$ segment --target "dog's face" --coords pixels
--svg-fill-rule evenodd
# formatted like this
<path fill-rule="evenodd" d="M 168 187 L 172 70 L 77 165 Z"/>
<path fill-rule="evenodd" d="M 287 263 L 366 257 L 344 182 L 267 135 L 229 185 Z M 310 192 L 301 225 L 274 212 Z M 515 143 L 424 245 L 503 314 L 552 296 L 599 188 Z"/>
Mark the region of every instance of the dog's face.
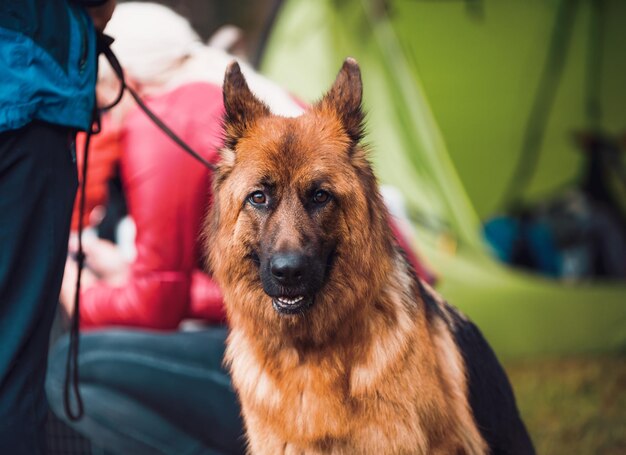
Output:
<path fill-rule="evenodd" d="M 298 125 L 292 124 L 290 128 L 282 128 L 278 125 L 271 126 L 272 130 L 280 130 L 276 136 L 262 134 L 253 141 L 242 140 L 238 145 L 237 156 L 238 164 L 231 177 L 240 183 L 239 188 L 240 210 L 238 224 L 246 234 L 247 258 L 256 269 L 264 292 L 271 298 L 274 310 L 282 314 L 301 313 L 311 307 L 330 274 L 338 240 L 336 222 L 341 218 L 339 197 L 340 192 L 328 166 L 334 165 L 324 155 L 324 145 L 301 140 L 297 133 Z M 292 157 L 300 155 L 300 162 Z M 307 151 L 304 159 L 302 151 Z"/>
<path fill-rule="evenodd" d="M 331 89 L 323 99 L 298 118 L 277 117 L 250 92 L 236 63 L 227 70 L 224 86 L 225 118 L 225 147 L 215 180 L 215 198 L 210 220 L 212 233 L 207 243 L 214 275 L 224 290 L 227 302 L 246 307 L 245 313 L 267 323 L 306 318 L 309 325 L 323 325 L 335 321 L 350 308 L 346 294 L 358 295 L 354 277 L 372 280 L 360 267 L 368 267 L 358 259 L 373 246 L 368 240 L 387 213 L 373 214 L 372 203 L 381 205 L 372 171 L 358 142 L 362 137 L 361 84 L 360 74 L 356 61 L 348 59 Z M 228 304 L 230 317 L 240 309 Z"/>

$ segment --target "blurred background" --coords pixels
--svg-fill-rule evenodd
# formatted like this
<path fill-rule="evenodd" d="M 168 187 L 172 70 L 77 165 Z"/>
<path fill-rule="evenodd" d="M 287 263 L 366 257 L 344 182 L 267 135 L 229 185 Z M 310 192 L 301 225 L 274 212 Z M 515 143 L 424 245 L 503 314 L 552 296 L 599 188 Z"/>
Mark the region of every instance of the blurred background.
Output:
<path fill-rule="evenodd" d="M 626 171 L 623 163 L 626 145 L 626 3 L 621 0 L 286 0 L 173 0 L 161 2 L 188 18 L 204 40 L 227 47 L 306 102 L 317 100 L 331 84 L 345 56 L 355 56 L 362 68 L 365 90 L 364 104 L 368 113 L 366 141 L 372 145 L 372 160 L 394 211 L 413 234 L 414 246 L 437 276 L 437 289 L 477 323 L 505 365 L 516 392 L 518 403 L 539 454 L 626 454 Z"/>

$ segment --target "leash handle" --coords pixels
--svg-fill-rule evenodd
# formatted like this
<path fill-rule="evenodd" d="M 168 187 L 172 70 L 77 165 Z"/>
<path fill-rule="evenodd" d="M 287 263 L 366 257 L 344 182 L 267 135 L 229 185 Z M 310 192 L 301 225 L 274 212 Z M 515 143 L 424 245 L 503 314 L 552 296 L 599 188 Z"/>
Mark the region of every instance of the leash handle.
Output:
<path fill-rule="evenodd" d="M 79 320 L 80 322 L 80 291 L 82 271 L 84 267 L 85 257 L 83 249 L 82 237 L 84 218 L 88 155 L 91 136 L 98 133 L 100 128 L 99 115 L 94 111 L 94 117 L 92 125 L 86 135 L 82 168 L 82 177 L 79 196 L 78 244 L 78 251 L 76 260 L 77 266 L 77 272 L 76 285 L 74 297 L 74 310 L 71 318 L 70 327 L 68 355 L 67 354 L 63 398 L 64 410 L 69 420 L 74 421 L 80 420 L 84 414 L 84 407 L 79 388 L 79 374 L 78 359 L 80 335 Z M 72 393 L 76 403 L 76 411 L 72 410 L 71 397 Z"/>

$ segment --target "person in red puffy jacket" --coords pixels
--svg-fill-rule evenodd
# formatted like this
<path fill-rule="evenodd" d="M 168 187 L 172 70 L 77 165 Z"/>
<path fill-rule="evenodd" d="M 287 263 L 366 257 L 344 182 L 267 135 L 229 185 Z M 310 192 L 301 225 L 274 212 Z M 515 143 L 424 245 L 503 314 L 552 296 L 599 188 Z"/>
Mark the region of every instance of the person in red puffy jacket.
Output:
<path fill-rule="evenodd" d="M 84 241 L 87 267 L 83 273 L 80 322 L 83 329 L 107 326 L 126 326 L 151 329 L 175 330 L 182 320 L 191 318 L 220 323 L 224 316 L 220 291 L 210 277 L 200 269 L 202 260 L 198 243 L 203 217 L 210 201 L 211 172 L 184 152 L 137 108 L 131 105 L 119 107 L 128 110 L 117 128 L 113 121 L 105 120 L 102 134 L 93 138 L 91 156 L 98 156 L 120 144 L 119 171 L 129 215 L 136 228 L 133 259 L 126 258 L 112 243 L 89 236 Z M 148 106 L 194 149 L 210 162 L 215 162 L 221 139 L 222 95 L 220 86 L 204 82 L 192 82 L 164 93 L 147 97 Z M 61 294 L 61 302 L 68 312 L 72 311 L 76 266 L 69 258 Z M 88 182 L 94 181 L 88 173 Z"/>
<path fill-rule="evenodd" d="M 106 205 L 103 180 L 112 175 L 117 164 L 128 210 L 136 231 L 130 254 L 109 241 L 87 236 L 84 241 L 87 268 L 83 271 L 81 297 L 80 387 L 85 407 L 84 419 L 68 423 L 97 444 L 115 453 L 239 453 L 244 451 L 239 407 L 227 373 L 221 365 L 226 334 L 221 292 L 203 268 L 200 245 L 202 220 L 210 202 L 211 172 L 185 152 L 151 122 L 128 96 L 103 119 L 102 133 L 92 139 L 90 157 L 96 157 L 97 172 L 88 171 L 87 221 L 97 206 Z M 202 45 L 186 20 L 164 7 L 155 4 L 130 2 L 119 5 L 106 31 L 116 38 L 113 48 L 125 70 L 127 82 L 141 93 L 150 109 L 197 152 L 210 162 L 216 162 L 222 141 L 221 131 L 223 111 L 221 83 L 226 67 L 234 58 L 222 51 Z M 277 114 L 298 115 L 303 108 L 288 93 L 242 64 L 251 87 Z M 52 349 L 46 387 L 51 407 L 63 419 L 63 384 L 69 339 L 63 338 Z M 59 301 L 69 315 L 72 311 L 77 266 L 69 256 Z M 109 99 L 118 89 L 115 75 L 102 64 L 98 96 Z M 397 228 L 398 239 L 418 273 L 426 273 Z M 199 321 L 194 331 L 181 330 L 181 323 L 188 320 Z"/>

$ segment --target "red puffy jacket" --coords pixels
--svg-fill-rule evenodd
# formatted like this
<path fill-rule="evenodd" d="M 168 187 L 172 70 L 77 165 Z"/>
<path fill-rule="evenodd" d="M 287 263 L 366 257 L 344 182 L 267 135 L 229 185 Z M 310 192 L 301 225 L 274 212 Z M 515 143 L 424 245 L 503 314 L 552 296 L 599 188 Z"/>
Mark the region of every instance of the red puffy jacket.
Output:
<path fill-rule="evenodd" d="M 175 329 L 183 319 L 192 317 L 213 321 L 223 321 L 222 297 L 217 285 L 199 269 L 200 258 L 199 237 L 202 221 L 210 199 L 210 171 L 184 152 L 140 111 L 136 109 L 127 115 L 120 138 L 121 147 L 120 170 L 129 213 L 137 225 L 136 242 L 137 256 L 131 267 L 131 273 L 127 282 L 121 287 L 100 283 L 81 292 L 81 323 L 83 327 L 122 325 L 161 329 Z M 147 100 L 148 106 L 195 150 L 210 161 L 215 161 L 221 142 L 221 121 L 223 110 L 221 87 L 206 83 L 192 83 Z M 91 154 L 98 154 L 97 141 Z"/>

